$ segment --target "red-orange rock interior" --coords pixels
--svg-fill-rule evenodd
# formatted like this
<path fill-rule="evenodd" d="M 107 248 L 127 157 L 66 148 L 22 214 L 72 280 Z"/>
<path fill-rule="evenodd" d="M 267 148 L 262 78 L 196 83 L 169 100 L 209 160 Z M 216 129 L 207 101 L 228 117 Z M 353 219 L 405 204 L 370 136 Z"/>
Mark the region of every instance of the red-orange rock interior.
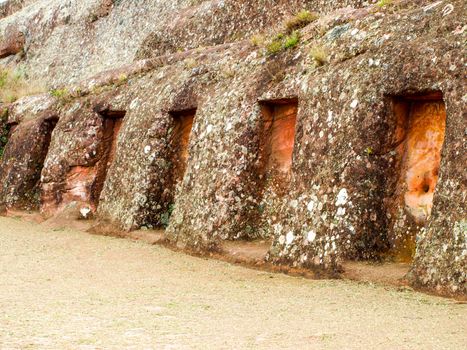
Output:
<path fill-rule="evenodd" d="M 297 100 L 287 100 L 278 102 L 264 103 L 262 107 L 263 120 L 264 126 L 262 139 L 263 157 L 263 163 L 265 167 L 265 175 L 272 183 L 274 187 L 282 187 L 284 181 L 289 177 L 292 165 L 292 157 L 294 148 L 295 136 L 295 130 L 298 107 Z"/>
<path fill-rule="evenodd" d="M 185 172 L 189 154 L 189 145 L 192 128 L 196 112 L 196 109 L 192 109 L 171 114 L 174 119 L 175 125 L 173 136 L 174 153 L 173 157 L 174 173 L 174 178 L 175 184 L 182 180 Z"/>
<path fill-rule="evenodd" d="M 446 117 L 446 109 L 440 95 L 436 94 L 430 96 L 418 97 L 409 97 L 395 101 L 394 108 L 398 123 L 396 134 L 398 141 L 397 151 L 399 156 L 400 174 L 396 192 L 399 197 L 398 202 L 404 206 L 406 214 L 418 225 L 424 225 L 430 217 L 433 205 L 433 198 L 438 180 L 441 160 L 441 153 L 445 137 Z M 402 250 L 410 250 L 401 255 L 413 255 L 415 248 L 415 237 L 411 237 L 409 242 L 405 242 L 403 247 L 398 247 Z"/>

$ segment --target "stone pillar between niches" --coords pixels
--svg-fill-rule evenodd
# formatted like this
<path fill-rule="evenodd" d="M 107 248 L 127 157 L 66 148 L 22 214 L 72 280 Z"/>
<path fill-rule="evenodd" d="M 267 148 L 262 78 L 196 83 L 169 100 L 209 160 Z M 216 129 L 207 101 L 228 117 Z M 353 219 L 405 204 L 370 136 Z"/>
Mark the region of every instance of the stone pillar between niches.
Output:
<path fill-rule="evenodd" d="M 277 208 L 285 194 L 288 192 L 292 169 L 292 162 L 295 139 L 295 131 L 297 118 L 298 104 L 298 99 L 285 99 L 263 102 L 261 103 L 262 123 L 260 142 L 260 176 L 262 180 L 262 187 L 260 195 L 259 216 L 260 214 L 259 226 L 256 235 L 260 238 L 267 238 L 271 236 L 270 228 L 272 223 L 277 220 L 276 216 Z"/>
<path fill-rule="evenodd" d="M 41 174 L 50 145 L 52 133 L 58 121 L 54 115 L 48 117 L 35 119 L 21 123 L 22 124 L 12 123 L 8 124 L 7 129 L 8 133 L 3 162 L 1 166 L 2 170 L 0 175 L 1 189 L 2 187 L 0 196 L 7 209 L 13 209 L 36 210 L 39 206 L 39 194 L 41 178 Z"/>
<path fill-rule="evenodd" d="M 102 114 L 103 118 L 103 152 L 101 160 L 96 165 L 96 177 L 91 189 L 91 201 L 94 208 L 97 208 L 102 190 L 107 176 L 108 171 L 114 160 L 116 152 L 118 136 L 126 113 L 125 111 L 109 111 Z"/>
<path fill-rule="evenodd" d="M 390 255 L 398 261 L 411 262 L 414 256 L 416 247 L 416 235 L 430 218 L 433 205 L 433 199 L 436 189 L 440 168 L 442 147 L 444 142 L 446 122 L 446 109 L 440 93 L 418 96 L 405 96 L 394 98 L 393 103 L 393 112 L 396 118 L 397 124 L 394 140 L 396 155 L 397 178 L 396 187 L 388 208 L 388 214 L 390 225 L 388 235 L 391 245 Z"/>
<path fill-rule="evenodd" d="M 73 166 L 69 169 L 64 181 L 64 187 L 59 197 L 58 201 L 43 195 L 42 211 L 49 214 L 53 214 L 58 211 L 73 203 L 77 203 L 80 210 L 85 213 L 95 212 L 98 206 L 100 197 L 107 175 L 108 170 L 112 163 L 116 153 L 118 134 L 121 128 L 126 111 L 111 111 L 107 110 L 99 113 L 102 119 L 102 131 L 99 142 L 98 157 L 98 161 L 90 165 L 79 165 Z"/>
<path fill-rule="evenodd" d="M 189 157 L 189 148 L 193 124 L 196 114 L 196 109 L 189 109 L 186 110 L 170 112 L 169 114 L 173 120 L 173 130 L 169 142 L 171 150 L 170 156 L 171 172 L 171 181 L 168 186 L 170 194 L 168 200 L 164 203 L 165 207 L 160 216 L 160 225 L 164 228 L 168 226 L 171 215 L 174 207 L 176 187 L 183 179 L 186 169 Z"/>

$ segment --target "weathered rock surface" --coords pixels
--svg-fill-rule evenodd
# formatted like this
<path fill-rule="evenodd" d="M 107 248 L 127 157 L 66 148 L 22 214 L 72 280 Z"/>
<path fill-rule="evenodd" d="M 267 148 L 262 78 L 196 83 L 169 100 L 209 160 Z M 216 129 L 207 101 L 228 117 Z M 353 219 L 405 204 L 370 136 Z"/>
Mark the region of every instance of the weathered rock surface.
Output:
<path fill-rule="evenodd" d="M 10 15 L 18 11 L 23 8 L 23 7 L 36 1 L 38 0 L 0 0 L 0 19 Z"/>
<path fill-rule="evenodd" d="M 21 111 L 22 100 L 10 106 L 9 123 L 20 122 L 9 142 L 2 165 L 2 201 L 13 207 L 20 200 L 31 201 L 21 193 L 33 191 L 34 185 L 23 190 L 18 179 L 37 173 L 37 167 L 27 165 L 29 147 L 22 147 L 44 120 L 42 115 L 56 115 L 60 118 L 53 132 L 40 183 L 42 213 L 52 215 L 72 202 L 96 212 L 98 218 L 122 229 L 167 226 L 167 237 L 175 245 L 200 251 L 218 249 L 221 240 L 268 238 L 274 240 L 267 259 L 274 263 L 339 271 L 345 259 L 396 259 L 397 241 L 410 250 L 408 237 L 414 237 L 412 283 L 447 293 L 467 294 L 466 182 L 465 77 L 466 2 L 462 1 L 399 1 L 383 6 L 360 1 L 306 1 L 276 2 L 263 0 L 260 4 L 250 1 L 160 1 L 69 2 L 63 6 L 52 0 L 47 8 L 40 1 L 0 21 L 0 30 L 11 22 L 23 23 L 34 18 L 40 25 L 28 30 L 26 55 L 20 66 L 53 85 L 66 84 L 66 96 L 58 96 L 45 109 Z M 401 124 L 396 108 L 398 101 L 407 101 L 411 112 L 415 103 L 436 103 L 445 110 L 446 124 L 442 146 L 438 143 L 429 154 L 440 166 L 429 178 L 429 190 L 422 201 L 399 200 L 411 185 L 403 170 L 413 167 L 404 154 L 422 154 L 412 141 L 409 122 Z M 272 52 L 262 44 L 253 45 L 248 39 L 252 34 L 284 32 L 282 20 L 303 7 L 317 11 L 320 18 L 301 30 L 297 44 Z M 177 157 L 180 145 L 186 143 L 178 119 L 196 111 L 186 155 Z M 277 105 L 293 102 L 295 118 L 288 118 Z M 276 124 L 265 114 L 265 105 L 278 108 Z M 187 158 L 184 175 L 176 173 L 178 160 Z M 120 129 L 108 121 L 117 116 L 125 116 Z M 433 128 L 425 128 L 419 141 L 432 136 Z M 416 218 L 422 206 L 429 208 L 422 220 Z M 294 136 L 292 158 L 287 150 Z M 46 141 L 36 141 L 33 145 L 39 149 Z M 36 162 L 43 156 L 33 152 Z M 268 159 L 279 166 L 268 167 Z M 402 144 L 410 151 L 401 153 Z"/>
<path fill-rule="evenodd" d="M 9 25 L 5 30 L 3 37 L 3 42 L 0 48 L 0 58 L 4 58 L 18 53 L 22 51 L 25 43 L 25 35 L 23 31 L 18 27 L 13 25 Z"/>

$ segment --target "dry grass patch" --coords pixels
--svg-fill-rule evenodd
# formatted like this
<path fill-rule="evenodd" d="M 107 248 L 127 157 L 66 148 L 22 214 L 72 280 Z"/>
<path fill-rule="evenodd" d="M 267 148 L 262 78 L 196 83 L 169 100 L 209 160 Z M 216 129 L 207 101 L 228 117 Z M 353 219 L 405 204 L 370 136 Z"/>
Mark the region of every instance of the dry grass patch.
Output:
<path fill-rule="evenodd" d="M 325 49 L 321 47 L 315 46 L 310 51 L 310 55 L 314 62 L 317 67 L 325 65 L 329 61 L 329 57 L 328 53 Z"/>
<path fill-rule="evenodd" d="M 22 97 L 32 95 L 43 93 L 46 91 L 46 87 L 41 82 L 35 81 L 29 81 L 25 78 L 25 74 L 19 70 L 13 70 L 4 68 L 0 68 L 0 102 L 7 103 L 11 103 L 17 100 Z"/>
<path fill-rule="evenodd" d="M 301 10 L 303 11 L 298 12 L 295 16 L 289 19 L 285 22 L 285 28 L 287 33 L 291 33 L 304 27 L 318 19 L 319 17 L 317 14 L 306 10 Z"/>

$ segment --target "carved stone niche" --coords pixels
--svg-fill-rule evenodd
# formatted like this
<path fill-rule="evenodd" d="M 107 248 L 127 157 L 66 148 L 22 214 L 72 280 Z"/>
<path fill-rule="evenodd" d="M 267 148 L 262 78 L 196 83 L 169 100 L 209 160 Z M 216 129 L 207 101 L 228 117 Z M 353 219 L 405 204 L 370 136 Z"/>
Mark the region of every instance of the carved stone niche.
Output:
<path fill-rule="evenodd" d="M 174 123 L 174 128 L 170 142 L 173 150 L 172 157 L 173 187 L 182 180 L 185 173 L 189 154 L 189 146 L 191 133 L 196 113 L 196 109 L 191 109 L 175 112 L 171 112 L 170 115 L 172 116 Z"/>
<path fill-rule="evenodd" d="M 81 203 L 78 206 L 83 206 L 94 212 L 98 206 L 101 193 L 107 176 L 108 170 L 114 159 L 116 152 L 118 135 L 122 125 L 126 112 L 105 109 L 98 111 L 102 119 L 102 131 L 100 135 L 98 154 L 98 160 L 92 165 L 78 165 L 71 167 L 66 176 L 65 184 L 58 209 L 62 208 L 73 202 Z M 48 212 L 57 210 L 51 209 L 44 203 L 43 211 Z"/>
<path fill-rule="evenodd" d="M 96 208 L 98 205 L 100 196 L 107 176 L 108 170 L 114 160 L 116 152 L 118 135 L 121 129 L 126 112 L 124 111 L 107 110 L 101 112 L 101 116 L 103 117 L 102 156 L 101 160 L 96 165 L 96 178 L 92 187 L 91 194 L 91 198 Z"/>
<path fill-rule="evenodd" d="M 396 122 L 396 128 L 393 142 L 396 153 L 395 171 L 396 185 L 388 206 L 389 228 L 388 235 L 392 249 L 392 254 L 400 261 L 411 261 L 414 255 L 416 246 L 416 233 L 429 221 L 433 205 L 433 200 L 438 180 L 441 161 L 442 148 L 444 143 L 446 122 L 446 109 L 440 92 L 421 95 L 395 96 L 392 101 L 393 112 Z"/>
<path fill-rule="evenodd" d="M 290 179 L 295 138 L 295 129 L 297 117 L 298 103 L 298 99 L 286 99 L 263 102 L 261 103 L 263 127 L 261 133 L 261 142 L 260 147 L 262 170 L 266 182 L 264 186 L 270 189 L 278 195 L 282 194 L 286 189 Z"/>

